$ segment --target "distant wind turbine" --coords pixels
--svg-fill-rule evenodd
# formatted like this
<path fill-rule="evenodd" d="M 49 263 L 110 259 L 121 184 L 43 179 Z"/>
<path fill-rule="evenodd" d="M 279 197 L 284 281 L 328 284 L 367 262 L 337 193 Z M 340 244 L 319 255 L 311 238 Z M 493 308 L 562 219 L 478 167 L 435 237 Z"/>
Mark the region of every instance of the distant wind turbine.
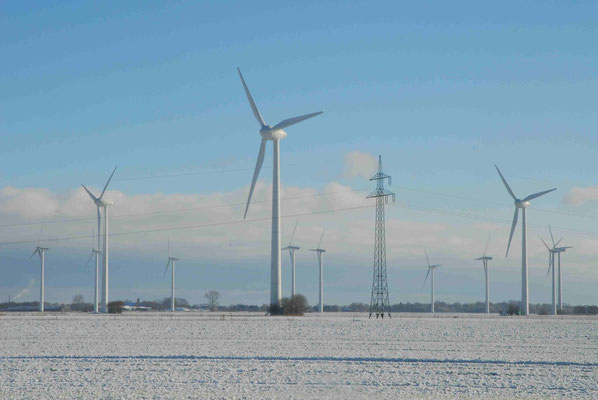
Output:
<path fill-rule="evenodd" d="M 482 257 L 474 259 L 477 260 L 481 260 L 483 263 L 484 270 L 485 274 L 486 288 L 486 313 L 490 313 L 489 302 L 489 280 L 488 261 L 493 259 L 491 258 L 493 257 L 486 256 L 486 254 L 490 238 L 490 236 L 489 235 L 484 252 Z"/>
<path fill-rule="evenodd" d="M 163 279 L 170 265 L 172 266 L 171 289 L 171 311 L 175 313 L 175 263 L 180 259 L 173 257 L 171 257 L 170 252 L 170 242 L 168 239 L 168 259 L 164 273 L 163 277 Z"/>
<path fill-rule="evenodd" d="M 562 240 L 562 238 L 557 242 L 555 244 L 553 234 L 549 225 L 549 230 L 552 243 L 552 247 L 549 247 L 543 239 L 541 239 L 542 242 L 548 250 L 549 254 L 548 268 L 547 275 L 552 271 L 552 314 L 555 315 L 557 314 L 556 289 L 555 268 L 554 269 L 555 261 L 555 254 L 559 252 L 556 247 Z"/>
<path fill-rule="evenodd" d="M 318 260 L 319 264 L 319 303 L 318 308 L 320 313 L 324 312 L 323 311 L 323 254 L 327 251 L 321 248 L 321 244 L 324 234 L 323 230 L 317 249 L 309 249 L 317 253 Z"/>
<path fill-rule="evenodd" d="M 427 281 L 427 279 L 431 271 L 431 313 L 434 313 L 434 305 L 435 301 L 434 297 L 435 283 L 435 278 L 434 274 L 435 270 L 436 269 L 441 266 L 441 264 L 431 265 L 430 264 L 427 252 L 425 249 L 425 254 L 427 262 L 428 267 L 428 271 L 424 282 L 424 288 Z"/>
<path fill-rule="evenodd" d="M 102 306 L 101 312 L 108 313 L 109 291 L 109 280 L 108 276 L 109 270 L 109 256 L 108 211 L 108 207 L 115 203 L 102 199 L 110 182 L 117 168 L 115 167 L 104 187 L 99 197 L 94 196 L 86 186 L 82 185 L 85 190 L 97 207 L 98 231 L 98 248 L 101 248 L 100 240 L 102 230 L 101 229 L 101 208 L 104 212 L 103 248 L 102 253 L 103 263 L 102 286 L 101 300 Z"/>
<path fill-rule="evenodd" d="M 511 242 L 518 220 L 519 209 L 522 209 L 522 289 L 521 310 L 524 315 L 529 315 L 528 273 L 527 244 L 527 232 L 526 209 L 531 203 L 529 202 L 532 200 L 555 190 L 556 188 L 532 194 L 522 199 L 518 199 L 513 192 L 497 166 L 494 166 L 499 174 L 502 181 L 509 194 L 514 199 L 515 210 L 506 253 L 507 258 Z"/>
<path fill-rule="evenodd" d="M 95 249 L 95 241 L 94 232 L 92 228 L 92 250 L 85 267 L 87 267 L 92 257 L 95 255 L 95 275 L 94 298 L 94 313 L 99 313 L 99 257 L 102 251 Z"/>
<path fill-rule="evenodd" d="M 44 312 L 45 292 L 45 252 L 50 249 L 46 247 L 40 247 L 39 242 L 36 248 L 29 258 L 30 259 L 36 254 L 38 254 L 40 259 L 40 295 L 39 312 Z"/>
<path fill-rule="evenodd" d="M 283 129 L 323 113 L 321 111 L 292 118 L 286 119 L 273 126 L 266 125 L 252 97 L 239 68 L 237 68 L 246 95 L 254 115 L 260 125 L 261 143 L 249 193 L 244 216 L 246 218 L 248 210 L 256 183 L 258 177 L 263 163 L 266 146 L 266 142 L 270 140 L 273 142 L 273 179 L 272 202 L 272 229 L 271 252 L 271 283 L 270 304 L 275 304 L 280 305 L 280 301 L 282 296 L 281 275 L 281 248 L 280 243 L 281 239 L 280 226 L 280 200 L 279 196 L 280 188 L 280 173 L 279 164 L 280 160 L 279 151 L 279 142 L 288 135 Z"/>
<path fill-rule="evenodd" d="M 297 220 L 288 246 L 282 249 L 283 250 L 289 250 L 290 257 L 291 261 L 292 272 L 291 277 L 291 298 L 295 296 L 296 292 L 295 289 L 295 251 L 300 249 L 300 247 L 296 246 L 292 246 L 292 243 L 297 226 L 298 222 L 298 220 Z"/>

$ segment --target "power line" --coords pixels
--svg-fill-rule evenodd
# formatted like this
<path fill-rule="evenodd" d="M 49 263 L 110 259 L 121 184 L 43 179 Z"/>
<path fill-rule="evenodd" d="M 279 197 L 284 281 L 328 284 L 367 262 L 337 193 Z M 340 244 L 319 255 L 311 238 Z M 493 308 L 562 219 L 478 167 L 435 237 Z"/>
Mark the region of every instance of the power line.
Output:
<path fill-rule="evenodd" d="M 125 214 L 121 214 L 111 215 L 110 219 L 116 219 L 151 215 L 184 213 L 184 212 L 231 207 L 245 206 L 246 202 L 238 202 L 236 203 L 227 203 L 218 205 L 210 206 L 195 207 L 175 210 L 171 209 L 167 210 L 159 210 L 148 212 Z M 26 226 L 46 224 L 55 224 L 96 221 L 96 218 L 83 217 L 60 220 L 46 221 L 48 220 L 18 223 L 4 224 L 0 224 L 0 227 L 9 227 Z M 291 197 L 283 196 L 280 198 L 287 200 L 291 200 L 310 197 L 326 196 L 343 193 L 355 192 L 366 189 L 352 189 L 327 192 L 316 192 L 318 193 Z M 254 201 L 254 203 L 271 203 L 272 199 L 266 200 Z"/>
<path fill-rule="evenodd" d="M 239 224 L 266 221 L 271 220 L 271 217 L 266 217 L 248 220 L 239 220 L 192 225 L 171 227 L 167 227 L 150 229 L 124 232 L 110 233 L 109 237 L 132 235 L 148 233 L 183 230 L 201 229 L 201 228 Z M 345 211 L 355 210 L 374 207 L 374 205 L 362 205 L 364 206 L 359 206 L 336 209 L 324 210 L 304 213 L 300 213 L 281 216 L 280 218 L 294 218 L 303 216 L 324 214 Z M 55 242 L 82 239 L 88 239 L 92 237 L 89 235 L 78 235 L 76 236 L 53 238 L 44 238 L 43 242 Z M 21 240 L 23 241 L 4 242 L 0 243 L 0 246 L 2 246 L 31 243 L 36 243 L 36 240 Z"/>

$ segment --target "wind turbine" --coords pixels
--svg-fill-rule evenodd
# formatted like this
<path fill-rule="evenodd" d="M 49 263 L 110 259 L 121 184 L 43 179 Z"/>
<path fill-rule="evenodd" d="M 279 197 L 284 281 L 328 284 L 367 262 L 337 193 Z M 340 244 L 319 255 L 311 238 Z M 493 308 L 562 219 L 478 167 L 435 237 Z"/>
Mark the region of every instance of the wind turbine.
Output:
<path fill-rule="evenodd" d="M 486 256 L 487 248 L 489 243 L 490 237 L 489 235 L 484 252 L 482 257 L 474 259 L 477 260 L 481 260 L 483 263 L 484 270 L 485 274 L 486 286 L 486 313 L 488 313 L 488 315 L 490 311 L 489 304 L 489 280 L 488 261 L 493 259 L 491 258 L 493 257 Z"/>
<path fill-rule="evenodd" d="M 434 301 L 435 303 L 434 296 L 434 292 L 435 284 L 434 275 L 435 269 L 436 269 L 441 266 L 441 264 L 431 265 L 430 264 L 428 256 L 426 251 L 425 249 L 425 254 L 428 266 L 428 270 L 424 283 L 424 288 L 426 283 L 426 282 L 431 270 L 431 313 L 434 313 Z"/>
<path fill-rule="evenodd" d="M 45 247 L 40 247 L 38 240 L 38 244 L 36 248 L 29 258 L 30 259 L 36 254 L 38 254 L 40 259 L 40 297 L 39 312 L 44 312 L 45 292 L 45 252 L 50 249 Z"/>
<path fill-rule="evenodd" d="M 286 119 L 273 126 L 266 125 L 252 97 L 239 68 L 237 68 L 241 80 L 248 100 L 252 109 L 254 115 L 260 125 L 261 142 L 244 215 L 245 220 L 256 183 L 258 177 L 263 163 L 266 146 L 266 142 L 270 140 L 273 142 L 273 175 L 272 208 L 271 271 L 271 283 L 270 304 L 275 304 L 279 305 L 282 296 L 281 275 L 281 248 L 280 243 L 281 239 L 279 214 L 280 216 L 280 173 L 279 164 L 280 160 L 279 149 L 280 140 L 287 136 L 286 132 L 282 129 L 323 113 L 321 111 L 292 118 Z"/>
<path fill-rule="evenodd" d="M 541 240 L 547 249 L 549 253 L 549 257 L 547 277 L 552 268 L 552 314 L 555 315 L 557 314 L 556 291 L 555 267 L 555 254 L 559 252 L 556 247 L 562 240 L 562 238 L 557 242 L 555 244 L 553 234 L 549 225 L 550 236 L 552 241 L 553 246 L 550 248 L 542 238 Z"/>
<path fill-rule="evenodd" d="M 562 239 L 554 245 L 558 260 L 558 308 L 561 312 L 562 310 L 562 285 L 561 262 L 561 253 L 566 251 L 568 249 L 574 248 L 572 246 L 556 247 L 556 246 Z M 554 269 L 554 259 L 553 261 L 553 271 Z M 552 237 L 552 233 L 551 231 L 551 235 Z"/>
<path fill-rule="evenodd" d="M 497 166 L 494 166 L 499 174 L 502 181 L 509 194 L 514 199 L 515 210 L 506 253 L 506 258 L 508 255 L 509 249 L 516 225 L 517 226 L 519 209 L 522 209 L 522 291 L 521 310 L 524 315 L 529 315 L 529 309 L 528 276 L 527 241 L 527 232 L 526 209 L 531 203 L 529 202 L 532 200 L 555 190 L 556 188 L 532 194 L 522 199 L 518 199 L 513 192 Z"/>
<path fill-rule="evenodd" d="M 94 298 L 94 313 L 98 313 L 99 311 L 99 257 L 102 251 L 95 249 L 95 241 L 94 232 L 92 228 L 92 251 L 90 255 L 86 264 L 86 268 L 92 258 L 95 254 L 95 275 Z"/>
<path fill-rule="evenodd" d="M 171 311 L 175 313 L 175 262 L 179 260 L 178 258 L 172 257 L 170 255 L 170 242 L 168 239 L 168 259 L 164 273 L 163 278 L 164 280 L 164 278 L 169 266 L 172 265 L 171 291 Z"/>
<path fill-rule="evenodd" d="M 321 244 L 324 234 L 323 230 L 317 249 L 309 249 L 317 253 L 319 264 L 319 305 L 318 307 L 321 314 L 323 311 L 323 254 L 327 251 L 321 248 Z"/>
<path fill-rule="evenodd" d="M 101 210 L 103 207 L 104 213 L 103 249 L 102 253 L 103 263 L 102 286 L 101 300 L 102 306 L 101 312 L 108 313 L 109 292 L 108 287 L 109 281 L 108 277 L 109 267 L 109 250 L 108 219 L 108 206 L 112 205 L 115 203 L 108 201 L 102 199 L 110 182 L 117 168 L 115 167 L 99 197 L 94 196 L 84 185 L 82 185 L 85 190 L 97 207 L 98 231 L 98 248 L 101 247 L 100 241 L 101 231 Z"/>
<path fill-rule="evenodd" d="M 301 248 L 297 246 L 292 246 L 292 243 L 298 222 L 298 220 L 297 219 L 294 229 L 288 246 L 282 249 L 283 250 L 289 250 L 290 257 L 291 261 L 292 270 L 291 279 L 291 298 L 295 296 L 296 292 L 295 291 L 295 250 L 299 250 Z"/>

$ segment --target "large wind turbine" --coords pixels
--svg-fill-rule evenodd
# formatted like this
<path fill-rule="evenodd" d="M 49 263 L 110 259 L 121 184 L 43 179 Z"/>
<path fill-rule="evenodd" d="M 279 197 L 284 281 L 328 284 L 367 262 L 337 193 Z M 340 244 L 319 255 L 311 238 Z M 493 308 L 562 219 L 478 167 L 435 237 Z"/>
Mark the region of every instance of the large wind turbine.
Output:
<path fill-rule="evenodd" d="M 39 242 L 36 248 L 29 258 L 30 259 L 36 254 L 38 254 L 40 259 L 40 296 L 39 311 L 43 313 L 44 312 L 45 292 L 45 252 L 50 249 L 45 247 L 40 247 Z"/>
<path fill-rule="evenodd" d="M 95 276 L 94 297 L 94 313 L 99 313 L 99 257 L 102 251 L 95 249 L 95 241 L 94 232 L 92 229 L 92 250 L 90 256 L 87 261 L 86 266 L 88 265 L 92 257 L 95 255 Z"/>
<path fill-rule="evenodd" d="M 319 304 L 318 308 L 320 313 L 324 312 L 323 311 L 323 254 L 327 250 L 320 248 L 321 244 L 324 234 L 323 230 L 317 249 L 309 249 L 317 253 L 319 264 Z"/>
<path fill-rule="evenodd" d="M 298 220 L 297 220 L 288 246 L 282 249 L 283 250 L 289 250 L 290 257 L 291 261 L 292 270 L 291 279 L 291 298 L 295 296 L 296 292 L 295 291 L 295 250 L 299 250 L 301 248 L 297 246 L 292 246 L 292 242 L 296 229 L 298 222 Z"/>
<path fill-rule="evenodd" d="M 108 212 L 108 207 L 114 203 L 103 199 L 106 190 L 117 168 L 115 167 L 99 197 L 94 196 L 83 184 L 82 186 L 93 201 L 97 208 L 98 228 L 98 248 L 100 248 L 100 237 L 103 236 L 103 247 L 102 253 L 103 263 L 102 285 L 101 302 L 102 303 L 101 312 L 108 313 L 109 292 L 108 287 L 109 281 L 108 277 L 109 263 L 109 257 Z M 101 233 L 101 208 L 104 212 L 104 226 L 103 235 Z"/>
<path fill-rule="evenodd" d="M 434 294 L 435 284 L 434 275 L 435 269 L 436 269 L 441 266 L 441 264 L 431 265 L 430 266 L 429 259 L 427 253 L 425 250 L 425 254 L 428 266 L 428 270 L 424 283 L 424 288 L 426 283 L 428 276 L 429 275 L 431 270 L 431 313 L 434 313 L 434 302 L 435 302 L 434 298 Z"/>
<path fill-rule="evenodd" d="M 171 257 L 170 252 L 170 241 L 168 241 L 168 259 L 164 273 L 163 278 L 164 278 L 169 266 L 172 265 L 171 289 L 171 311 L 175 313 L 175 263 L 180 259 L 173 257 Z"/>
<path fill-rule="evenodd" d="M 288 135 L 283 129 L 300 122 L 323 113 L 321 111 L 292 118 L 286 119 L 273 126 L 266 125 L 252 97 L 239 68 L 237 68 L 241 80 L 248 100 L 252 109 L 254 115 L 260 125 L 261 143 L 249 193 L 244 216 L 245 219 L 251 200 L 256 182 L 260 172 L 263 163 L 266 146 L 266 142 L 270 140 L 273 142 L 273 179 L 272 202 L 272 229 L 271 252 L 271 285 L 270 304 L 275 304 L 279 305 L 282 296 L 281 277 L 281 250 L 280 243 L 281 239 L 280 226 L 280 203 L 279 199 L 280 185 L 280 175 L 279 164 L 280 160 L 279 151 L 279 142 Z"/>
<path fill-rule="evenodd" d="M 499 174 L 502 181 L 509 194 L 514 199 L 515 210 L 506 253 L 506 258 L 508 255 L 509 249 L 516 225 L 517 226 L 519 209 L 522 209 L 522 289 L 521 312 L 525 315 L 529 314 L 528 274 L 527 243 L 527 232 L 526 209 L 531 203 L 529 202 L 532 200 L 555 190 L 556 188 L 532 194 L 522 199 L 518 199 L 513 192 L 497 166 L 494 166 Z"/>
<path fill-rule="evenodd" d="M 474 259 L 477 260 L 481 260 L 483 263 L 484 270 L 485 274 L 486 286 L 486 313 L 490 313 L 489 304 L 489 280 L 488 261 L 493 259 L 491 258 L 493 257 L 486 256 L 487 249 L 490 238 L 490 236 L 489 235 L 484 252 L 482 257 Z"/>

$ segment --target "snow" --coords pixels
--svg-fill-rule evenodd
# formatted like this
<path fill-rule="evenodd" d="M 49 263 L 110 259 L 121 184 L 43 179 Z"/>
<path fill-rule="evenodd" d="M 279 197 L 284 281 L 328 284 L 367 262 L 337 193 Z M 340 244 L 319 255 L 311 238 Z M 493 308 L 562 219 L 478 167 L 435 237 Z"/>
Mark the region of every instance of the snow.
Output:
<path fill-rule="evenodd" d="M 133 313 L 115 316 L 71 314 L 6 313 L 0 316 L 0 398 L 125 398 L 302 398 L 517 398 L 598 398 L 598 318 L 522 317 L 503 318 L 471 315 L 393 315 L 393 319 L 369 320 L 365 314 L 313 314 L 303 317 L 269 317 L 248 313 Z"/>

